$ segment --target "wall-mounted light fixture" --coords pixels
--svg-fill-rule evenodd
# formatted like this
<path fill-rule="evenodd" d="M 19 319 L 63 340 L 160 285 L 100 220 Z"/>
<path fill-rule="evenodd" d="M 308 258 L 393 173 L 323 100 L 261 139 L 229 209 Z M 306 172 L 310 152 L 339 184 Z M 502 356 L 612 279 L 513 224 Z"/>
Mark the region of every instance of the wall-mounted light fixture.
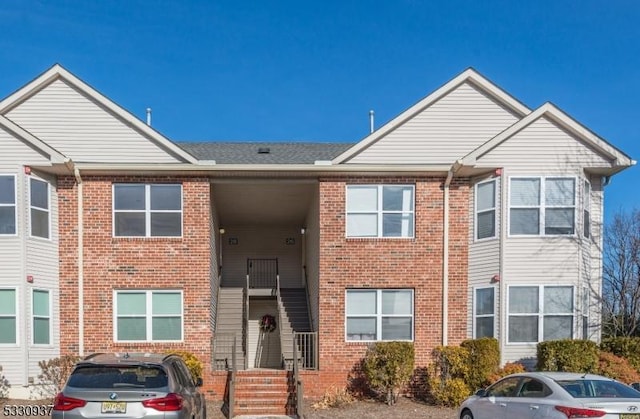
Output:
<path fill-rule="evenodd" d="M 219 228 L 219 233 L 221 234 L 225 234 L 225 229 L 222 227 Z"/>
<path fill-rule="evenodd" d="M 496 283 L 500 281 L 500 275 L 498 274 L 496 274 L 492 276 L 491 281 L 492 283 Z"/>
<path fill-rule="evenodd" d="M 306 228 L 304 227 L 302 227 L 300 231 L 300 232 L 303 236 L 306 232 Z"/>

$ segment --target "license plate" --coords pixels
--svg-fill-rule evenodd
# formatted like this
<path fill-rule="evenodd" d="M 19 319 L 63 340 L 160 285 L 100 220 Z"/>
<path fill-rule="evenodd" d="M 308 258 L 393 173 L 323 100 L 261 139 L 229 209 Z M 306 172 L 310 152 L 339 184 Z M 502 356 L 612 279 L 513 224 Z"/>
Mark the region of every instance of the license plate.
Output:
<path fill-rule="evenodd" d="M 640 419 L 640 414 L 620 414 L 620 419 Z"/>
<path fill-rule="evenodd" d="M 106 402 L 107 401 L 103 402 L 102 401 L 101 412 L 102 413 L 126 413 L 126 402 L 110 402 L 112 401 Z"/>

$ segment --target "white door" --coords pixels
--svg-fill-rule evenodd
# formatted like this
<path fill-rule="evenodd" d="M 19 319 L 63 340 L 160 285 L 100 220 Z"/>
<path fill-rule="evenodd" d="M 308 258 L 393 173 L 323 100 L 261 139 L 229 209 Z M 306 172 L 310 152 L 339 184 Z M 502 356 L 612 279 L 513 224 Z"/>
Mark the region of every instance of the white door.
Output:
<path fill-rule="evenodd" d="M 280 329 L 278 323 L 277 301 L 274 299 L 257 299 L 251 298 L 249 304 L 248 333 L 248 364 L 249 368 L 266 368 L 279 369 L 283 366 L 281 360 Z M 260 321 L 264 315 L 272 315 L 276 320 L 276 328 L 271 332 L 265 332 L 260 330 Z"/>

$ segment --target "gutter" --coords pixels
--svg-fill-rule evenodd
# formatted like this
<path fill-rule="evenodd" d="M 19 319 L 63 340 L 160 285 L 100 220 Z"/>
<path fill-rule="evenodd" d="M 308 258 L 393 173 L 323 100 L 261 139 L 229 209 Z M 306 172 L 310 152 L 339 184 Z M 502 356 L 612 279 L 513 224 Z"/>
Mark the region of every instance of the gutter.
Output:
<path fill-rule="evenodd" d="M 442 293 L 442 346 L 447 346 L 448 342 L 448 314 L 449 310 L 448 305 L 449 277 L 449 188 L 455 174 L 463 165 L 461 160 L 457 160 L 450 168 L 443 186 L 443 260 Z"/>

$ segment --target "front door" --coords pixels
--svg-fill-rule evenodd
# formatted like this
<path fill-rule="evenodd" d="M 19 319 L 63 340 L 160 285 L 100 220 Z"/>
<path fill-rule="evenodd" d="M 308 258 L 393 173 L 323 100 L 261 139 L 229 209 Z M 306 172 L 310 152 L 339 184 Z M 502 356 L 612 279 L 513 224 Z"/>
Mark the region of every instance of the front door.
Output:
<path fill-rule="evenodd" d="M 282 355 L 280 341 L 280 328 L 278 322 L 277 300 L 274 298 L 250 298 L 249 305 L 248 328 L 248 368 L 261 368 L 282 369 Z M 261 329 L 260 325 L 261 321 L 265 315 L 269 315 L 276 319 L 275 328 L 271 331 Z"/>

